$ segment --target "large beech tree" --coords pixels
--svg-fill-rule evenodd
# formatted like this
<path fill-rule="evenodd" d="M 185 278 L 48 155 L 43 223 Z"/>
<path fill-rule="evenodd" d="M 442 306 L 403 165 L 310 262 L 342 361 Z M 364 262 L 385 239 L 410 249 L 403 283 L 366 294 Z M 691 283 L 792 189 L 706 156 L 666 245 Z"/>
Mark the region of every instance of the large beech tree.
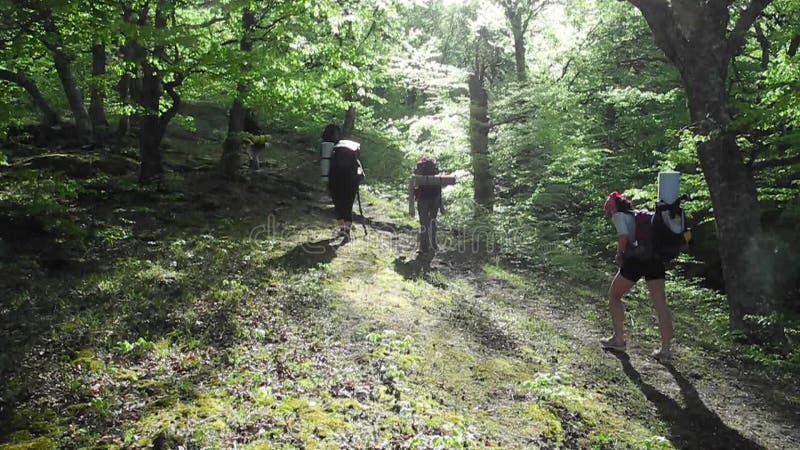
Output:
<path fill-rule="evenodd" d="M 710 190 L 716 223 L 724 279 L 730 307 L 730 319 L 732 328 L 746 332 L 750 330 L 746 317 L 750 315 L 766 315 L 772 311 L 771 280 L 760 270 L 754 270 L 754 266 L 767 263 L 770 253 L 762 235 L 761 216 L 753 174 L 745 164 L 732 127 L 732 118 L 728 100 L 728 73 L 732 60 L 741 52 L 749 32 L 771 0 L 751 0 L 745 8 L 737 12 L 732 24 L 731 10 L 735 10 L 732 0 L 629 0 L 642 14 L 651 28 L 656 43 L 681 74 L 687 97 L 692 130 L 703 138 L 697 149 L 700 162 Z"/>

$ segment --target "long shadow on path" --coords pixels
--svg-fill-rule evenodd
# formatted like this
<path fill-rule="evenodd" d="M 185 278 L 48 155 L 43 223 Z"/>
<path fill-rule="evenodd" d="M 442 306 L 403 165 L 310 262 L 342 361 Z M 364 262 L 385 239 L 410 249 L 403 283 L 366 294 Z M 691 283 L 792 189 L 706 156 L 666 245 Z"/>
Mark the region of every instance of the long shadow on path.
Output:
<path fill-rule="evenodd" d="M 657 409 L 661 417 L 671 428 L 670 441 L 679 448 L 704 449 L 762 449 L 763 447 L 746 438 L 736 430 L 731 428 L 724 424 L 717 414 L 710 410 L 701 400 L 694 386 L 676 369 L 671 365 L 666 366 L 678 385 L 685 402 L 683 406 L 651 385 L 645 382 L 640 374 L 632 365 L 629 356 L 623 353 L 611 352 L 620 360 L 623 370 L 628 377 L 642 392 L 645 396 Z"/>
<path fill-rule="evenodd" d="M 319 241 L 303 243 L 293 248 L 276 260 L 277 264 L 288 269 L 310 269 L 331 262 L 336 256 L 336 251 L 342 245 L 337 243 L 331 239 Z"/>
<path fill-rule="evenodd" d="M 406 280 L 416 280 L 422 277 L 427 273 L 431 272 L 432 270 L 431 264 L 433 259 L 433 254 L 429 253 L 418 253 L 414 260 L 407 260 L 403 257 L 395 258 L 394 265 L 395 271 L 402 276 Z"/>

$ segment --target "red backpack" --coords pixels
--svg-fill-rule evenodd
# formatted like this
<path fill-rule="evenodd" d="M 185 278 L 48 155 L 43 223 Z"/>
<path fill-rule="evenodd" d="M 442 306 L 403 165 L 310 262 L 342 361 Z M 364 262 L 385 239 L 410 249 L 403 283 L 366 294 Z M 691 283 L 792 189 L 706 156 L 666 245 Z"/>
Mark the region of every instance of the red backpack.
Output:
<path fill-rule="evenodd" d="M 637 210 L 633 212 L 635 223 L 635 233 L 636 241 L 640 244 L 651 241 L 653 236 L 653 229 L 652 225 L 653 223 L 654 213 L 647 210 Z"/>

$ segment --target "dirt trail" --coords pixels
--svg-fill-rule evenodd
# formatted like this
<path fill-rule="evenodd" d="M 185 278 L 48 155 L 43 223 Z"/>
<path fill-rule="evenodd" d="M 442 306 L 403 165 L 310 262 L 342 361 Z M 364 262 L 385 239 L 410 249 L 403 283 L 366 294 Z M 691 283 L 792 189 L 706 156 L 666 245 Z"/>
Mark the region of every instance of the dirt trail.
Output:
<path fill-rule="evenodd" d="M 488 355 L 494 353 L 514 359 L 523 359 L 519 349 L 534 349 L 539 359 L 552 360 L 553 371 L 566 370 L 573 376 L 573 384 L 593 393 L 602 393 L 604 401 L 617 413 L 649 426 L 660 423 L 665 437 L 675 446 L 685 448 L 800 448 L 800 413 L 797 387 L 754 377 L 737 367 L 720 362 L 696 349 L 687 348 L 678 341 L 675 362 L 670 365 L 661 365 L 649 358 L 650 344 L 635 340 L 644 336 L 635 336 L 628 354 L 602 352 L 597 343 L 605 331 L 605 316 L 599 321 L 585 320 L 574 308 L 597 308 L 585 301 L 569 306 L 554 290 L 536 286 L 536 280 L 484 270 L 483 262 L 468 255 L 445 251 L 430 263 L 423 260 L 410 260 L 413 250 L 413 229 L 394 234 L 390 219 L 381 227 L 372 229 L 373 238 L 395 243 L 395 270 L 408 281 L 424 282 L 431 291 L 452 287 L 440 277 L 467 283 L 473 297 L 458 299 L 446 316 L 430 306 L 413 302 L 410 310 L 389 316 L 389 322 L 407 321 L 415 323 L 407 329 L 418 335 L 440 331 L 442 326 L 455 328 L 462 333 L 462 343 L 452 339 L 449 345 L 478 345 Z M 527 333 L 524 322 L 533 319 L 550 327 L 559 336 L 548 343 L 564 348 L 549 348 L 537 341 L 537 333 Z M 384 214 L 378 208 L 369 208 L 367 216 L 380 217 Z M 499 309 L 503 312 L 501 321 L 491 317 Z M 361 280 L 370 290 L 371 280 Z M 496 388 L 506 388 L 501 381 Z"/>
<path fill-rule="evenodd" d="M 316 180 L 316 168 L 292 157 L 291 164 L 276 159 L 245 183 L 231 183 L 191 169 L 169 192 L 152 192 L 125 185 L 100 185 L 114 195 L 87 200 L 80 218 L 94 220 L 105 239 L 92 245 L 97 261 L 80 271 L 48 273 L 16 268 L 20 286 L 11 286 L 0 317 L 0 339 L 9 350 L 0 359 L 5 380 L 0 407 L 0 448 L 275 448 L 414 449 L 467 448 L 800 448 L 797 386 L 739 370 L 742 365 L 722 362 L 717 356 L 679 343 L 675 367 L 664 367 L 646 358 L 654 339 L 650 316 L 638 315 L 629 356 L 602 352 L 597 345 L 607 322 L 601 293 L 585 286 L 569 286 L 555 274 L 513 274 L 494 261 L 445 247 L 433 260 L 414 258 L 415 226 L 389 201 L 364 192 L 369 236 L 357 227 L 354 241 L 343 247 L 333 240 L 331 212 L 321 188 L 297 180 Z M 186 166 L 207 165 L 207 161 L 191 160 Z"/>

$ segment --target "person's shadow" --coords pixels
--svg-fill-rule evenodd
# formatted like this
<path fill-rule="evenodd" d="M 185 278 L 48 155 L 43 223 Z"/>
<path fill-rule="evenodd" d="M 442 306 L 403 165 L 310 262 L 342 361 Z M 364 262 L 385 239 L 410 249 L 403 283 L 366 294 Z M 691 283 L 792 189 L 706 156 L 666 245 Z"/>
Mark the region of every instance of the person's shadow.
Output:
<path fill-rule="evenodd" d="M 335 258 L 337 249 L 342 245 L 330 239 L 314 242 L 307 242 L 299 245 L 289 251 L 276 260 L 278 265 L 288 269 L 310 269 L 330 262 Z"/>
<path fill-rule="evenodd" d="M 433 253 L 418 253 L 414 260 L 407 260 L 403 257 L 396 258 L 394 262 L 395 271 L 402 276 L 406 280 L 416 280 L 432 270 L 431 265 L 433 258 Z"/>
<path fill-rule="evenodd" d="M 685 448 L 712 449 L 760 449 L 764 448 L 745 437 L 736 430 L 731 428 L 724 424 L 717 414 L 710 410 L 701 400 L 694 386 L 671 364 L 664 365 L 678 384 L 686 406 L 682 406 L 674 400 L 643 380 L 641 375 L 633 366 L 627 353 L 611 352 L 620 360 L 623 370 L 628 377 L 642 392 L 645 396 L 657 409 L 663 421 L 668 424 L 671 430 L 670 440 L 676 447 Z"/>

